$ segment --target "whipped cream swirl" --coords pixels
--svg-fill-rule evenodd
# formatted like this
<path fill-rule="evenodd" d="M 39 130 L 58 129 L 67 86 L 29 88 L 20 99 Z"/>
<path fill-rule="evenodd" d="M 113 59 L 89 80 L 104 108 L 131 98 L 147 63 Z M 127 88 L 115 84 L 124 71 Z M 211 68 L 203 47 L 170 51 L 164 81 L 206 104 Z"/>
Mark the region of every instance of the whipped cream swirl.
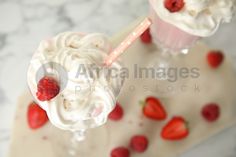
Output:
<path fill-rule="evenodd" d="M 111 49 L 111 45 L 107 37 L 101 34 L 91 34 L 85 35 L 74 32 L 65 32 L 67 33 L 62 33 L 51 39 L 45 40 L 41 42 L 30 63 L 27 76 L 28 80 L 28 84 L 32 94 L 39 105 L 46 111 L 51 122 L 57 127 L 66 130 L 76 131 L 96 127 L 105 123 L 108 115 L 115 105 L 117 97 L 123 84 L 123 79 L 119 76 L 122 67 L 118 61 L 112 64 L 108 69 L 112 69 L 112 75 L 109 75 L 106 68 L 103 68 L 103 62 L 105 57 L 107 56 Z M 55 97 L 49 101 L 42 101 L 38 100 L 36 94 L 38 81 L 44 76 L 49 74 L 60 82 L 60 93 Z"/>
<path fill-rule="evenodd" d="M 176 26 L 177 27 L 193 35 L 204 37 L 212 35 L 216 32 L 219 27 L 220 24 L 224 22 L 230 22 L 235 11 L 235 0 L 184 0 L 185 6 L 178 12 L 171 13 L 168 9 L 166 9 L 164 4 L 166 0 L 150 0 L 151 5 L 160 18 L 165 21 Z"/>

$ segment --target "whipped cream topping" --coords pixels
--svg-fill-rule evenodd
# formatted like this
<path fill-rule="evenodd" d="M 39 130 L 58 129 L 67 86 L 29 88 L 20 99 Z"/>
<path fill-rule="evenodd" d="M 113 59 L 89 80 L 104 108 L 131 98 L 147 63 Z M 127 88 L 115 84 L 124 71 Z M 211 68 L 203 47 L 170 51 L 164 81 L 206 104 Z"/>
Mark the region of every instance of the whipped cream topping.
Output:
<path fill-rule="evenodd" d="M 109 69 L 112 69 L 112 75 L 108 75 L 106 68 L 103 68 L 103 62 L 105 57 L 107 56 L 111 49 L 111 45 L 106 36 L 99 34 L 91 34 L 85 35 L 73 32 L 65 32 L 67 33 L 62 33 L 51 39 L 45 40 L 41 42 L 30 63 L 27 76 L 28 84 L 32 94 L 39 105 L 46 111 L 51 122 L 57 127 L 66 130 L 76 131 L 96 127 L 105 123 L 108 115 L 114 107 L 116 102 L 116 98 L 118 95 L 123 83 L 123 79 L 119 75 L 121 67 L 120 63 L 118 61 L 113 63 Z M 42 101 L 38 100 L 36 94 L 38 81 L 47 74 L 57 79 L 60 85 L 60 93 L 55 97 L 49 101 Z"/>
<path fill-rule="evenodd" d="M 193 35 L 204 37 L 212 35 L 216 32 L 220 24 L 224 22 L 230 22 L 235 11 L 235 0 L 184 0 L 185 5 L 184 6 L 180 11 L 172 13 L 167 9 L 166 9 L 164 4 L 166 0 L 150 0 L 151 5 L 160 18 L 165 21 Z"/>

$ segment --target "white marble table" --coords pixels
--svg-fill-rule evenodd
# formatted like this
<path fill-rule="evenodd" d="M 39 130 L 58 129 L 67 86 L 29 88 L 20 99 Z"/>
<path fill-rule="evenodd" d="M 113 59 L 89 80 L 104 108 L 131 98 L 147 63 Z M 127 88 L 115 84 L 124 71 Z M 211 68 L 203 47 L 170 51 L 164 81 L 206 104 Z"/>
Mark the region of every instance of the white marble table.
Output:
<path fill-rule="evenodd" d="M 40 40 L 46 37 L 54 35 L 59 32 L 71 30 L 87 32 L 103 32 L 111 35 L 117 32 L 138 17 L 147 13 L 148 9 L 147 0 L 121 0 L 117 1 L 113 0 L 0 0 L 0 157 L 5 157 L 8 150 L 10 131 L 14 117 L 17 98 L 26 88 L 26 71 L 31 56 L 38 44 Z M 181 157 L 236 157 L 236 126 L 211 139 L 200 145 L 196 148 L 188 152 Z M 229 52 L 233 52 L 236 47 L 234 37 L 236 34 L 235 30 L 236 26 L 236 21 L 235 19 L 231 25 L 224 25 L 216 35 L 206 40 L 210 44 Z"/>

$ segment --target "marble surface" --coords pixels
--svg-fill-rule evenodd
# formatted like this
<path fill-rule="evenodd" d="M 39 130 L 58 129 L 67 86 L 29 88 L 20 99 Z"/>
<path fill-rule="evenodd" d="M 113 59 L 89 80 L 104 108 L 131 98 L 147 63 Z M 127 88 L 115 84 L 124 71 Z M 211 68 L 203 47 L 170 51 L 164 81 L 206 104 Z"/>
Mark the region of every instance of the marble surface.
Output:
<path fill-rule="evenodd" d="M 57 34 L 59 32 L 66 31 L 99 32 L 103 32 L 111 36 L 137 18 L 142 15 L 147 14 L 148 8 L 147 0 L 72 0 L 0 0 L 0 157 L 5 157 L 7 153 L 8 149 L 10 135 L 10 131 L 14 118 L 14 114 L 16 107 L 16 102 L 19 95 L 27 88 L 26 83 L 26 71 L 31 56 L 41 39 Z M 214 137 L 186 153 L 181 157 L 236 157 L 236 126 Z M 236 34 L 235 30 L 236 26 L 236 19 L 230 25 L 223 25 L 216 35 L 210 38 L 205 39 L 206 42 L 216 48 L 220 48 L 229 53 L 236 59 L 236 54 L 233 53 L 236 47 L 234 38 Z"/>

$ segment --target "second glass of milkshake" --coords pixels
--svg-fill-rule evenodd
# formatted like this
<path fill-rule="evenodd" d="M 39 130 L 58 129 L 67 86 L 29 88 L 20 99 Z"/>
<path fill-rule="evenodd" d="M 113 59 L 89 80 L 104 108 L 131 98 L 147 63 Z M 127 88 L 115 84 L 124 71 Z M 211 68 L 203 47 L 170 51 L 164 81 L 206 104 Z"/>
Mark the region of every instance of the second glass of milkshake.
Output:
<path fill-rule="evenodd" d="M 149 0 L 150 8 L 150 17 L 152 21 L 152 24 L 150 28 L 150 32 L 152 36 L 154 42 L 158 47 L 161 51 L 170 52 L 174 54 L 178 54 L 182 52 L 187 53 L 189 48 L 194 45 L 196 41 L 202 37 L 210 36 L 216 32 L 221 22 L 230 22 L 235 8 L 234 0 L 178 0 Z"/>

